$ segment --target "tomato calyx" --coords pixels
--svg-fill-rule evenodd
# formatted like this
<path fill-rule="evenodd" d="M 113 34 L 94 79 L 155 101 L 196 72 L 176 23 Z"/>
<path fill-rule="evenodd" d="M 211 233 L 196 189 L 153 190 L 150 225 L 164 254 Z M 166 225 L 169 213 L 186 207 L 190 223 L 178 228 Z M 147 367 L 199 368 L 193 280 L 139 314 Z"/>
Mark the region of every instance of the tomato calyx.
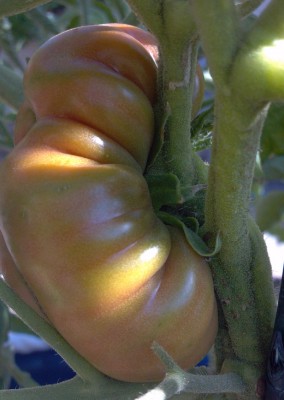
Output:
<path fill-rule="evenodd" d="M 212 257 L 220 250 L 221 244 L 220 236 L 217 236 L 213 247 L 208 247 L 206 243 L 199 234 L 199 230 L 202 220 L 195 212 L 194 203 L 198 203 L 199 200 L 196 195 L 207 188 L 205 184 L 199 184 L 188 187 L 183 187 L 177 176 L 172 173 L 159 173 L 161 174 L 147 175 L 145 176 L 151 196 L 153 207 L 157 215 L 166 225 L 175 226 L 182 230 L 185 236 L 187 241 L 198 254 L 204 257 Z"/>
<path fill-rule="evenodd" d="M 221 247 L 221 239 L 219 233 L 215 239 L 214 247 L 210 248 L 200 236 L 197 232 L 185 224 L 181 219 L 176 216 L 167 213 L 162 211 L 158 212 L 158 216 L 165 224 L 177 227 L 182 230 L 187 241 L 195 251 L 198 254 L 204 257 L 209 258 L 213 257 L 220 251 Z"/>

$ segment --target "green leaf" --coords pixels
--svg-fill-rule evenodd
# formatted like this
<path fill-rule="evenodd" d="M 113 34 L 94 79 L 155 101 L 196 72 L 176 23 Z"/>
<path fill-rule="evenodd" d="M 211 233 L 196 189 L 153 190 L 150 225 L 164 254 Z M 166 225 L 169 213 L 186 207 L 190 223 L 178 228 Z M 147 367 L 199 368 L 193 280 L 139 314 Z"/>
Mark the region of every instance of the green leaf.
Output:
<path fill-rule="evenodd" d="M 177 176 L 172 173 L 164 173 L 162 174 L 149 174 L 145 176 L 147 182 L 151 197 L 153 206 L 156 211 L 160 210 L 161 207 L 167 205 L 179 205 L 191 199 L 200 191 L 205 189 L 207 185 L 199 184 L 191 186 L 182 186 Z"/>
<path fill-rule="evenodd" d="M 176 204 L 180 204 L 184 201 L 179 180 L 176 175 L 170 173 L 163 174 L 147 175 L 145 177 L 147 182 L 151 197 L 154 210 L 158 211 L 163 205 Z"/>
<path fill-rule="evenodd" d="M 8 16 L 17 14 L 25 12 L 42 4 L 48 3 L 51 0 L 0 0 L 0 17 Z"/>
<path fill-rule="evenodd" d="M 221 245 L 221 239 L 219 234 L 216 239 L 214 248 L 210 249 L 200 236 L 195 232 L 188 227 L 178 218 L 165 212 L 160 211 L 157 216 L 165 223 L 169 225 L 177 227 L 182 229 L 188 242 L 198 254 L 204 257 L 212 257 L 220 251 Z"/>
<path fill-rule="evenodd" d="M 261 153 L 260 153 L 262 161 L 277 155 L 284 155 L 284 103 L 273 103 L 270 107 L 264 124 L 261 142 Z"/>
<path fill-rule="evenodd" d="M 12 108 L 16 110 L 18 109 L 23 100 L 23 93 L 22 78 L 11 69 L 0 63 L 0 101 L 2 101 L 8 105 Z"/>

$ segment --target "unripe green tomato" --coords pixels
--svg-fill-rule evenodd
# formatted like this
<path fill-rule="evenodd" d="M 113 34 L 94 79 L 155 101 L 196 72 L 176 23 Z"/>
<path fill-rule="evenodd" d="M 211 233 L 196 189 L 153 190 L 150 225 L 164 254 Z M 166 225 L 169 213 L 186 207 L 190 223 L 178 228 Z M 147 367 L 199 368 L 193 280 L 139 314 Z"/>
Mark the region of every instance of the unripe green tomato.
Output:
<path fill-rule="evenodd" d="M 8 256 L 2 263 L 3 274 L 9 285 L 51 323 L 76 350 L 102 372 L 114 378 L 127 381 L 149 381 L 161 379 L 164 373 L 163 366 L 150 349 L 154 340 L 166 349 L 183 368 L 193 367 L 207 352 L 214 342 L 217 328 L 217 312 L 211 273 L 205 260 L 194 252 L 180 230 L 162 224 L 154 212 L 149 192 L 143 173 L 154 135 L 154 118 L 153 105 L 155 100 L 157 48 L 155 40 L 151 35 L 137 28 L 116 24 L 76 28 L 56 36 L 41 47 L 30 60 L 25 76 L 25 102 L 19 114 L 16 129 L 16 146 L 0 167 L 0 226 L 4 240 L 2 244 Z"/>

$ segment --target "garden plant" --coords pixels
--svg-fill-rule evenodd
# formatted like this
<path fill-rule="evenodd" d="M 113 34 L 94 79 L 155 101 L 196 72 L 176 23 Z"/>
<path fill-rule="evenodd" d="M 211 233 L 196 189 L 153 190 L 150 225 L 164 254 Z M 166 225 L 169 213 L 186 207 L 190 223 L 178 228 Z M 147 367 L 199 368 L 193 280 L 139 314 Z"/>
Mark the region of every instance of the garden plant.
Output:
<path fill-rule="evenodd" d="M 284 194 L 280 189 L 266 193 L 267 182 L 284 180 L 284 9 L 282 0 L 272 0 L 260 14 L 255 13 L 262 0 L 145 0 L 83 1 L 0 0 L 1 31 L 0 98 L 0 142 L 3 160 L 0 165 L 0 300 L 0 399 L 30 399 L 110 400 L 221 399 L 270 399 L 265 392 L 265 375 L 269 361 L 276 306 L 271 267 L 262 231 L 269 231 L 283 240 Z M 12 352 L 7 345 L 7 335 L 11 322 L 19 318 L 30 329 L 49 343 L 76 373 L 74 378 L 57 384 L 41 386 L 14 365 Z M 15 390 L 8 389 L 10 376 L 14 376 L 21 387 Z M 209 367 L 195 367 L 207 353 L 209 358 Z"/>

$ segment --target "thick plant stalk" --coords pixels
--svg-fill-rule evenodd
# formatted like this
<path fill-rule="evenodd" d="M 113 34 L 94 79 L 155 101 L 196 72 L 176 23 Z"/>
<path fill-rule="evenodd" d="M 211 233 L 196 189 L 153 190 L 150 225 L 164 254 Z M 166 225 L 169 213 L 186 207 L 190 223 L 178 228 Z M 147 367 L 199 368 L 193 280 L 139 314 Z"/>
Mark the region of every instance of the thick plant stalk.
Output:
<path fill-rule="evenodd" d="M 249 215 L 250 196 L 256 156 L 259 146 L 262 126 L 266 113 L 265 103 L 277 96 L 277 89 L 269 87 L 268 80 L 254 80 L 253 84 L 240 86 L 240 82 L 247 82 L 252 74 L 250 56 L 260 52 L 263 42 L 263 32 L 270 31 L 274 39 L 278 39 L 277 33 L 281 38 L 283 27 L 279 22 L 280 17 L 275 18 L 275 24 L 271 30 L 272 15 L 278 10 L 281 14 L 279 1 L 275 1 L 248 35 L 248 46 L 241 46 L 245 41 L 236 12 L 231 1 L 217 0 L 210 2 L 211 12 L 208 11 L 208 1 L 192 1 L 193 7 L 211 72 L 216 86 L 215 126 L 205 214 L 207 231 L 213 234 L 220 232 L 222 239 L 222 248 L 220 254 L 212 260 L 212 266 L 216 288 L 225 318 L 224 330 L 219 330 L 224 339 L 228 334 L 231 342 L 227 348 L 218 348 L 217 354 L 218 364 L 223 364 L 223 370 L 237 370 L 251 386 L 247 398 L 255 398 L 254 386 L 258 377 L 263 373 L 273 322 L 275 307 L 272 285 L 271 268 L 262 236 Z M 254 70 L 269 78 L 271 64 L 262 62 L 261 58 L 254 57 Z M 226 41 L 220 41 L 222 35 L 226 35 Z M 219 22 L 226 21 L 224 25 Z"/>
<path fill-rule="evenodd" d="M 259 143 L 259 132 L 256 125 L 246 131 L 234 129 L 233 118 L 237 118 L 233 111 L 234 107 L 232 103 L 228 109 L 222 106 L 224 113 L 217 113 L 218 123 L 215 128 L 215 137 L 209 179 L 209 183 L 206 208 L 207 214 L 207 229 L 211 232 L 220 231 L 222 239 L 222 248 L 220 254 L 212 261 L 216 287 L 228 327 L 234 355 L 240 359 L 263 368 L 269 337 L 273 323 L 273 295 L 270 267 L 262 245 L 262 238 L 258 236 L 258 243 L 256 243 L 255 232 L 252 237 L 250 225 L 255 225 L 249 220 L 248 213 L 250 186 L 252 180 L 254 167 L 254 159 L 248 155 L 247 149 L 256 154 Z M 255 296 L 260 286 L 266 295 Z M 259 266 L 260 261 L 266 264 L 260 275 Z M 264 322 L 259 319 L 264 315 L 269 319 Z M 259 251 L 263 252 L 264 257 L 258 257 Z M 257 277 L 258 287 L 254 284 Z M 227 126 L 232 126 L 228 131 Z M 223 157 L 225 152 L 228 157 Z M 229 168 L 233 165 L 233 171 Z"/>
<path fill-rule="evenodd" d="M 159 1 L 149 0 L 144 1 L 128 0 L 129 4 L 158 40 L 160 49 L 160 59 L 158 83 L 158 102 L 156 112 L 156 118 L 157 132 L 160 132 L 161 140 L 164 141 L 162 151 L 153 167 L 151 172 L 156 169 L 160 169 L 164 172 L 174 172 L 184 185 L 192 185 L 200 181 L 200 177 L 205 175 L 205 167 L 196 156 L 192 148 L 190 137 L 190 131 L 192 115 L 192 102 L 194 90 L 194 82 L 196 74 L 197 55 L 199 46 L 195 24 L 191 17 L 190 6 L 188 2 Z"/>

